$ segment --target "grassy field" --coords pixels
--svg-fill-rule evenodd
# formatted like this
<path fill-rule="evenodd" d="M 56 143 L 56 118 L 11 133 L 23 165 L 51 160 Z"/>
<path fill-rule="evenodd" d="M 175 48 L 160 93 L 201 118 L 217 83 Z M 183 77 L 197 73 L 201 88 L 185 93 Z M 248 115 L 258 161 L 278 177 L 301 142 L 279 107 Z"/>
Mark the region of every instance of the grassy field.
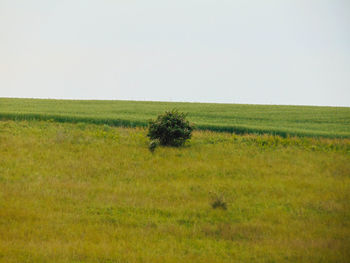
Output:
<path fill-rule="evenodd" d="M 323 107 L 301 106 L 282 106 L 223 104 L 185 103 L 155 102 L 125 101 L 92 101 L 58 100 L 18 99 L 0 98 L 0 119 L 28 120 L 32 119 L 45 120 L 54 120 L 62 122 L 85 122 L 99 124 L 106 124 L 118 126 L 127 126 L 131 127 L 147 125 L 149 119 L 153 119 L 160 113 L 174 108 L 187 113 L 189 120 L 196 124 L 197 129 L 232 132 L 240 134 L 245 133 L 254 133 L 261 134 L 265 133 L 283 136 L 290 135 L 318 137 L 318 136 L 334 138 L 350 138 L 350 107 Z"/>
<path fill-rule="evenodd" d="M 275 136 L 240 135 L 197 131 L 188 145 L 181 148 L 159 147 L 152 155 L 147 148 L 146 130 L 139 128 L 134 129 L 82 123 L 76 124 L 39 121 L 0 121 L 0 262 L 226 262 L 350 262 L 350 139 L 283 138 Z M 89 116 L 98 116 L 91 108 L 112 110 L 114 106 L 125 102 L 77 102 L 29 101 L 26 109 L 26 100 L 0 100 L 4 102 L 18 104 L 21 112 L 33 112 L 33 104 L 40 105 L 38 112 L 42 113 L 56 105 L 54 114 L 70 115 L 82 106 L 80 114 L 91 105 Z M 343 112 L 348 115 L 346 109 L 310 108 L 310 112 L 316 111 Z M 215 198 L 226 203 L 228 209 L 212 208 Z M 155 107 L 145 118 L 157 113 L 163 106 L 149 103 Z M 249 109 L 249 106 L 234 106 L 216 105 L 223 109 L 233 107 Z M 2 110 L 10 111 L 11 107 L 1 105 Z M 58 103 L 71 105 L 67 109 Z M 142 108 L 146 103 L 134 103 Z M 197 106 L 188 103 L 189 108 Z"/>

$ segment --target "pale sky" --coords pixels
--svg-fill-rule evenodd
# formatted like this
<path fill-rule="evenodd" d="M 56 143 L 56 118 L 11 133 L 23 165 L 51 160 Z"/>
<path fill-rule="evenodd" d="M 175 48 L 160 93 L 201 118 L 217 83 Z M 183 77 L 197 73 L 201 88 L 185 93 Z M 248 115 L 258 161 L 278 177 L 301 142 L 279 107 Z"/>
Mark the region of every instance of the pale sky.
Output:
<path fill-rule="evenodd" d="M 138 100 L 274 104 L 350 106 L 350 0 L 173 0 L 0 0 L 0 97 Z"/>

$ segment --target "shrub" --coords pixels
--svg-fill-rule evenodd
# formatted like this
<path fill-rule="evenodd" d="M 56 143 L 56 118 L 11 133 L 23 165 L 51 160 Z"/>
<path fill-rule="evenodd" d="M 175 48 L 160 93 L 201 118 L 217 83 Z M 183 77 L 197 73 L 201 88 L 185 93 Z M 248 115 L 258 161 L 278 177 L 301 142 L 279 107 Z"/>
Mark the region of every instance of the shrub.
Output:
<path fill-rule="evenodd" d="M 147 136 L 152 140 L 159 140 L 160 145 L 171 146 L 180 146 L 184 144 L 187 140 L 191 138 L 191 134 L 193 130 L 193 126 L 186 120 L 186 115 L 177 111 L 176 109 L 171 111 L 167 111 L 163 114 L 158 116 L 156 120 L 151 120 L 149 123 L 149 130 Z"/>

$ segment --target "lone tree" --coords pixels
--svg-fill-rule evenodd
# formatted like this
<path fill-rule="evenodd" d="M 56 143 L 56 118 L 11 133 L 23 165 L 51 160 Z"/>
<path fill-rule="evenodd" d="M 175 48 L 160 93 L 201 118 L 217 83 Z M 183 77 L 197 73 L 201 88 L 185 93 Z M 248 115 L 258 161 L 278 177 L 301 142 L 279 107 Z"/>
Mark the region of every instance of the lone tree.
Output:
<path fill-rule="evenodd" d="M 186 120 L 186 115 L 176 110 L 167 111 L 163 114 L 159 115 L 156 120 L 151 120 L 149 123 L 149 130 L 147 136 L 153 141 L 159 141 L 159 145 L 170 146 L 180 146 L 184 144 L 186 140 L 191 139 L 191 134 L 193 130 L 193 126 Z"/>

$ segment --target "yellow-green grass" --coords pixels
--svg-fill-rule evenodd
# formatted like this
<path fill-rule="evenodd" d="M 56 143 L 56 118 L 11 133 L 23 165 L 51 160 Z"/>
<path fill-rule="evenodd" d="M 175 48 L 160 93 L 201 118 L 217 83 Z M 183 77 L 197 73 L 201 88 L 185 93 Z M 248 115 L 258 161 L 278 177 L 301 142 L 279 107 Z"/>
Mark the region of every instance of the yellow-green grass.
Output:
<path fill-rule="evenodd" d="M 181 148 L 159 147 L 154 154 L 149 153 L 146 132 L 143 128 L 130 129 L 80 123 L 76 124 L 36 121 L 0 121 L 0 262 L 222 262 L 350 262 L 350 139 L 283 138 L 274 136 L 240 135 L 196 131 L 190 143 Z M 211 204 L 217 196 L 222 196 L 227 205 L 227 209 L 212 209 Z"/>
<path fill-rule="evenodd" d="M 298 136 L 341 138 L 350 138 L 350 107 L 330 107 L 296 106 L 258 105 L 224 104 L 194 103 L 152 102 L 136 101 L 92 101 L 70 100 L 20 99 L 0 98 L 0 119 L 27 120 L 53 120 L 61 122 L 83 122 L 99 124 L 107 124 L 117 126 L 141 127 L 147 125 L 148 121 L 166 110 L 176 109 L 188 113 L 189 120 L 195 124 L 197 129 L 217 131 L 232 132 L 239 134 L 251 133 L 260 134 L 273 134 L 285 137 L 289 135 Z"/>

